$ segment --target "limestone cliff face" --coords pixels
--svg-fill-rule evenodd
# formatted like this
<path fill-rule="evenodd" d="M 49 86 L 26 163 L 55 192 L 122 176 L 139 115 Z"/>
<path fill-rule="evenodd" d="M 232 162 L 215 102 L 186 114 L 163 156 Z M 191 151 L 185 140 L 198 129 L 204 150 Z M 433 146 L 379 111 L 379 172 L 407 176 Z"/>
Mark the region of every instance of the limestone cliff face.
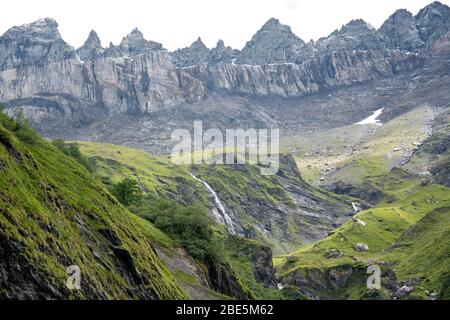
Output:
<path fill-rule="evenodd" d="M 76 58 L 54 61 L 44 65 L 26 66 L 0 71 L 0 100 L 6 102 L 14 110 L 21 107 L 26 115 L 38 122 L 48 118 L 58 118 L 84 120 L 126 113 L 145 113 L 176 105 L 198 101 L 204 98 L 211 91 L 220 91 L 261 96 L 270 95 L 285 97 L 295 97 L 320 91 L 321 89 L 363 82 L 378 78 L 391 76 L 398 72 L 415 68 L 420 62 L 420 57 L 399 51 L 342 52 L 324 56 L 302 64 L 237 65 L 231 64 L 203 64 L 195 67 L 178 69 L 172 63 L 167 51 L 153 51 L 130 58 L 101 57 L 92 61 L 81 61 Z"/>
<path fill-rule="evenodd" d="M 322 57 L 302 65 L 290 64 L 276 64 L 255 66 L 226 64 L 211 65 L 205 64 L 190 68 L 176 69 L 165 51 L 156 51 L 137 56 L 132 59 L 106 57 L 90 62 L 81 62 L 75 58 L 57 61 L 41 66 L 32 66 L 0 71 L 0 100 L 8 102 L 9 107 L 22 108 L 25 113 L 38 122 L 42 117 L 75 119 L 94 118 L 132 112 L 143 113 L 174 105 L 199 101 L 210 91 L 223 90 L 235 93 L 263 96 L 274 95 L 285 97 L 300 96 L 318 91 L 322 88 L 358 83 L 381 77 L 390 76 L 400 71 L 414 68 L 421 62 L 418 57 L 397 51 L 373 52 L 338 53 Z"/>
<path fill-rule="evenodd" d="M 192 78 L 199 80 L 205 90 L 222 90 L 234 93 L 255 95 L 259 96 L 272 95 L 284 97 L 295 97 L 317 92 L 322 89 L 365 82 L 373 79 L 391 76 L 399 72 L 416 68 L 421 62 L 421 58 L 415 55 L 396 50 L 383 50 L 379 51 L 365 51 L 337 52 L 319 57 L 301 64 L 286 63 L 280 64 L 250 65 L 218 64 L 204 64 L 189 68 L 184 68 L 179 71 L 182 89 L 188 90 Z"/>
<path fill-rule="evenodd" d="M 61 37 L 58 31 L 58 25 L 56 21 L 52 19 L 46 18 L 23 26 L 13 27 L 6 31 L 4 35 L 0 37 L 0 70 L 15 68 L 26 65 L 43 64 L 56 60 L 72 58 L 75 56 L 74 49 L 65 42 Z"/>
<path fill-rule="evenodd" d="M 446 42 L 435 41 L 449 30 L 449 7 L 436 2 L 426 7 L 415 17 L 402 9 L 389 18 L 380 30 L 376 30 L 362 20 L 353 20 L 327 37 L 314 42 L 305 43 L 293 34 L 290 28 L 271 18 L 255 35 L 240 52 L 227 46 L 220 40 L 215 49 L 209 49 L 199 40 L 189 47 L 172 53 L 165 50 L 161 44 L 147 40 L 139 30 L 135 29 L 118 44 L 103 48 L 96 32 L 92 31 L 83 46 L 76 50 L 63 41 L 58 31 L 58 24 L 53 19 L 42 19 L 33 23 L 9 29 L 0 39 L 0 101 L 6 105 L 8 114 L 14 114 L 19 108 L 36 123 L 57 119 L 66 119 L 81 125 L 85 121 L 94 121 L 110 116 L 127 113 L 148 113 L 161 110 L 167 107 L 182 106 L 203 100 L 214 92 L 254 96 L 299 97 L 326 89 L 368 82 L 375 79 L 390 77 L 402 72 L 416 69 L 433 52 L 446 50 Z"/>
<path fill-rule="evenodd" d="M 129 112 L 145 112 L 169 105 L 178 104 L 190 100 L 189 96 L 185 97 L 179 85 L 178 75 L 166 51 L 153 51 L 131 58 L 120 58 L 104 57 L 91 61 L 83 62 L 76 58 L 54 61 L 47 64 L 32 66 L 26 66 L 0 71 L 0 100 L 7 102 L 9 106 L 17 108 L 22 107 L 25 113 L 37 121 L 49 117 L 73 119 L 94 119 L 102 116 L 113 115 Z M 201 98 L 201 92 L 191 96 Z M 191 85 L 195 87 L 195 79 Z"/>

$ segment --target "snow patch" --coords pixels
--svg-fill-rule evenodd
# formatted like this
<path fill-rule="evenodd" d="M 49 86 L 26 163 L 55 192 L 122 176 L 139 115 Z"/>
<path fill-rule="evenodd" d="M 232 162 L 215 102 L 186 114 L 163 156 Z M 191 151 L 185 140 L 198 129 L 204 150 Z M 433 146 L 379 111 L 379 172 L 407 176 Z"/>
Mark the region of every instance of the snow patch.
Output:
<path fill-rule="evenodd" d="M 384 109 L 385 108 L 381 108 L 381 109 L 376 110 L 372 115 L 365 119 L 355 124 L 356 125 L 362 125 L 375 124 L 380 126 L 382 125 L 381 121 L 377 119 L 382 113 Z"/>
<path fill-rule="evenodd" d="M 77 61 L 81 64 L 85 64 L 85 60 L 84 62 L 77 54 L 76 57 Z"/>

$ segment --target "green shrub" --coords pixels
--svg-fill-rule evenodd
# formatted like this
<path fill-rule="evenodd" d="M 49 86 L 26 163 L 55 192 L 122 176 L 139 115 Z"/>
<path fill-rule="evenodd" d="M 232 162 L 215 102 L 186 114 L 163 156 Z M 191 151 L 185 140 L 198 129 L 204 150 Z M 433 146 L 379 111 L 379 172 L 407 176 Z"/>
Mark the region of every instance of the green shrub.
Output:
<path fill-rule="evenodd" d="M 92 172 L 92 164 L 90 160 L 84 156 L 83 155 L 80 150 L 79 145 L 76 143 L 67 143 L 61 139 L 57 139 L 57 140 L 52 141 L 52 145 L 53 145 L 65 154 L 71 157 L 90 171 Z"/>
<path fill-rule="evenodd" d="M 124 205 L 127 206 L 139 204 L 142 202 L 143 196 L 142 190 L 140 188 L 137 181 L 129 178 L 127 178 L 122 181 L 114 185 L 112 189 L 112 192 L 117 199 Z"/>
<path fill-rule="evenodd" d="M 23 110 L 20 109 L 15 118 L 16 125 L 15 132 L 16 136 L 23 142 L 31 144 L 37 143 L 35 142 L 39 140 L 39 136 L 35 130 L 31 128 L 29 122 L 25 117 L 23 113 Z"/>
<path fill-rule="evenodd" d="M 157 227 L 179 242 L 193 257 L 198 259 L 203 260 L 207 257 L 215 257 L 218 253 L 218 249 L 215 245 L 213 239 L 213 227 L 214 223 L 204 208 L 200 206 L 192 206 L 184 207 L 172 200 L 155 200 L 150 207 L 138 209 L 137 214 L 153 223 Z"/>

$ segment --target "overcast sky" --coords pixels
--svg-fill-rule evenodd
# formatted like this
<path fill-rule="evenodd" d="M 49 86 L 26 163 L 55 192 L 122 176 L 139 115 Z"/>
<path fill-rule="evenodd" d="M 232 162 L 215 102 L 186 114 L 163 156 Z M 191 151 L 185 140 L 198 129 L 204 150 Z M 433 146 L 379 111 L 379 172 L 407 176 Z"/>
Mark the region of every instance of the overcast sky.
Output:
<path fill-rule="evenodd" d="M 52 0 L 2 0 L 2 7 L 0 17 L 0 34 L 12 26 L 30 22 L 47 16 L 58 20 L 60 31 L 64 39 L 76 48 L 83 43 L 91 29 L 95 29 L 102 40 L 103 45 L 107 46 L 110 42 L 117 43 L 135 27 L 139 28 L 147 39 L 160 42 L 169 50 L 187 46 L 200 36 L 208 47 L 213 47 L 220 38 L 228 45 L 241 49 L 257 30 L 271 17 L 277 18 L 284 24 L 290 25 L 295 33 L 304 40 L 317 39 L 328 34 L 354 18 L 362 18 L 377 28 L 397 9 L 406 8 L 414 14 L 421 8 L 432 2 L 431 0 L 224 0 L 76 0 L 70 1 Z M 450 5 L 450 0 L 443 0 L 440 2 Z"/>

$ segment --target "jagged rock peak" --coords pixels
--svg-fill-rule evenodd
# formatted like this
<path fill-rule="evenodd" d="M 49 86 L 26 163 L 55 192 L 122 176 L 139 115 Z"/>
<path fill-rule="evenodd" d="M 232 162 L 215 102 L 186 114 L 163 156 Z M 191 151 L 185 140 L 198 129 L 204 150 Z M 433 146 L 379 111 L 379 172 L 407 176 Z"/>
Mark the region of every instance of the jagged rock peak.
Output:
<path fill-rule="evenodd" d="M 105 50 L 101 45 L 101 41 L 97 34 L 94 30 L 91 30 L 87 39 L 81 47 L 77 49 L 77 55 L 83 60 L 87 59 L 90 60 L 102 56 Z"/>
<path fill-rule="evenodd" d="M 215 49 L 223 49 L 225 48 L 225 44 L 223 40 L 221 38 L 217 43 Z"/>
<path fill-rule="evenodd" d="M 75 57 L 75 50 L 62 39 L 58 29 L 58 24 L 54 19 L 48 18 L 44 18 L 31 23 L 13 27 L 6 31 L 4 35 L 0 37 L 0 69 L 5 69 L 18 67 L 36 63 L 43 64 L 52 61 Z"/>
<path fill-rule="evenodd" d="M 216 45 L 216 47 L 211 50 L 208 60 L 208 62 L 213 64 L 224 63 L 233 63 L 239 53 L 239 51 L 232 48 L 228 46 L 225 46 L 225 44 L 223 40 L 219 40 Z"/>
<path fill-rule="evenodd" d="M 157 42 L 151 41 L 145 39 L 143 34 L 138 28 L 134 28 L 131 33 L 124 37 L 121 42 L 119 46 L 111 45 L 106 49 L 105 53 L 107 56 L 120 57 L 127 57 L 142 54 L 147 52 L 164 50 L 163 45 Z"/>
<path fill-rule="evenodd" d="M 282 24 L 278 19 L 274 18 L 270 18 L 261 28 L 259 31 L 272 31 L 281 30 L 285 31 L 292 32 L 290 26 Z"/>
<path fill-rule="evenodd" d="M 192 49 L 203 49 L 201 50 L 207 49 L 209 50 L 205 44 L 203 42 L 200 36 L 199 36 L 196 41 L 193 42 L 190 47 Z"/>
<path fill-rule="evenodd" d="M 133 51 L 137 51 L 137 52 L 141 53 L 147 50 L 163 50 L 162 44 L 152 41 L 146 40 L 142 32 L 138 28 L 134 28 L 131 33 L 124 37 L 121 42 L 120 46 L 129 48 Z"/>
<path fill-rule="evenodd" d="M 362 19 L 353 19 L 348 23 L 343 26 L 339 32 L 342 33 L 347 33 L 345 32 L 352 33 L 357 33 L 375 30 L 373 27 Z"/>
<path fill-rule="evenodd" d="M 424 44 L 420 37 L 419 32 L 416 26 L 416 21 L 412 13 L 404 9 L 398 10 L 387 19 L 380 28 L 380 33 L 385 37 L 389 47 L 403 50 L 414 51 L 424 46 Z"/>
<path fill-rule="evenodd" d="M 126 36 L 123 38 L 121 44 L 126 45 L 132 45 L 139 42 L 146 41 L 142 32 L 136 27 Z"/>
<path fill-rule="evenodd" d="M 91 30 L 87 39 L 85 42 L 85 44 L 91 44 L 97 47 L 101 47 L 101 41 L 98 35 L 95 30 Z"/>
<path fill-rule="evenodd" d="M 425 42 L 429 43 L 435 41 L 450 30 L 450 9 L 448 6 L 437 1 L 436 1 L 425 7 L 416 15 L 417 25 L 421 39 Z"/>
<path fill-rule="evenodd" d="M 299 38 L 294 34 L 289 26 L 281 24 L 279 20 L 274 18 L 271 18 L 263 25 L 245 46 L 237 59 L 237 63 L 252 64 L 260 64 L 286 62 L 293 62 L 293 58 L 296 52 L 304 45 L 304 41 Z"/>
<path fill-rule="evenodd" d="M 211 50 L 205 46 L 200 36 L 188 47 L 183 48 L 175 51 L 171 53 L 171 57 L 174 64 L 178 67 L 185 67 L 192 66 L 204 63 L 209 62 L 208 60 Z"/>
<path fill-rule="evenodd" d="M 382 35 L 374 28 L 372 26 L 361 19 L 353 20 L 342 26 L 342 28 L 331 33 L 328 37 L 319 39 L 316 43 L 314 48 L 317 55 L 329 54 L 336 51 L 365 50 L 377 50 L 386 48 L 386 44 Z"/>
<path fill-rule="evenodd" d="M 44 18 L 33 22 L 19 26 L 15 26 L 6 31 L 2 37 L 10 37 L 16 39 L 18 38 L 38 36 L 48 39 L 57 39 L 61 38 L 58 29 L 58 24 L 55 19 L 49 18 Z"/>

